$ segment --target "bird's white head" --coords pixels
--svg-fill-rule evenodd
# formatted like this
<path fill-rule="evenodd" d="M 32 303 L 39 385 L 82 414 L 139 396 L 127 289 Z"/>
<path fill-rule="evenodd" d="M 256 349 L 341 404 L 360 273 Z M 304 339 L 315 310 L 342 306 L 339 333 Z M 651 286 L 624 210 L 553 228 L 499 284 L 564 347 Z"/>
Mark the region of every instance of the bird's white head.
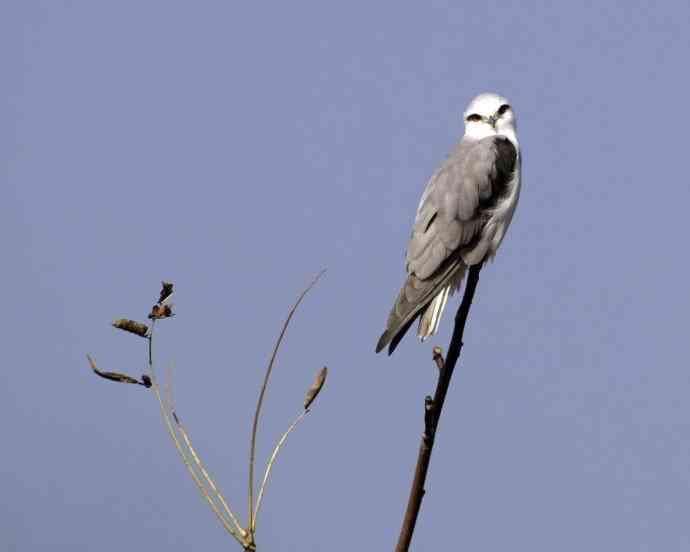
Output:
<path fill-rule="evenodd" d="M 478 139 L 495 135 L 503 135 L 517 144 L 515 115 L 511 105 L 507 99 L 495 93 L 482 93 L 472 100 L 464 113 L 465 133 L 465 138 Z"/>

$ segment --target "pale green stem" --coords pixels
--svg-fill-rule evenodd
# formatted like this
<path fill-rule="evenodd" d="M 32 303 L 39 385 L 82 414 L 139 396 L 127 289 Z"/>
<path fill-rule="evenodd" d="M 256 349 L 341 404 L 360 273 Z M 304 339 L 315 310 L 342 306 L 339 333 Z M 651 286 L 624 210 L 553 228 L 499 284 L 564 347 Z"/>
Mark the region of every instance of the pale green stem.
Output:
<path fill-rule="evenodd" d="M 207 483 L 213 491 L 217 498 L 222 504 L 225 511 L 233 522 L 240 533 L 244 536 L 246 536 L 246 532 L 241 526 L 236 516 L 227 503 L 225 499 L 216 486 L 214 481 L 210 476 L 204 467 L 191 442 L 185 429 L 179 421 L 179 417 L 176 420 L 178 427 L 188 449 Z"/>
<path fill-rule="evenodd" d="M 302 412 L 289 427 L 281 437 L 277 443 L 268 462 L 258 496 L 255 510 L 252 519 L 251 531 L 254 533 L 256 529 L 256 522 L 262 501 L 269 479 L 271 471 L 280 450 L 286 441 L 288 436 L 304 418 L 309 411 L 308 409 Z"/>
<path fill-rule="evenodd" d="M 248 532 L 243 529 L 234 513 L 228 504 L 225 498 L 217 487 L 214 481 L 205 468 L 192 443 L 188 433 L 176 413 L 172 393 L 172 365 L 167 372 L 166 385 L 166 398 L 164 402 L 167 402 L 167 411 L 173 413 L 174 425 L 181 434 L 188 451 L 194 460 L 205 481 L 212 490 L 217 498 L 221 503 L 225 511 L 236 527 L 239 533 L 245 538 Z"/>
<path fill-rule="evenodd" d="M 152 323 L 151 332 L 148 339 L 149 343 L 149 370 L 153 385 L 151 385 L 158 400 L 162 416 L 169 434 L 188 472 L 196 484 L 201 495 L 205 498 L 217 517 L 228 533 L 232 536 L 243 546 L 245 546 L 245 542 L 232 527 L 210 496 L 188 458 L 185 454 L 177 436 L 164 403 L 156 377 L 152 359 L 153 339 L 155 320 Z"/>

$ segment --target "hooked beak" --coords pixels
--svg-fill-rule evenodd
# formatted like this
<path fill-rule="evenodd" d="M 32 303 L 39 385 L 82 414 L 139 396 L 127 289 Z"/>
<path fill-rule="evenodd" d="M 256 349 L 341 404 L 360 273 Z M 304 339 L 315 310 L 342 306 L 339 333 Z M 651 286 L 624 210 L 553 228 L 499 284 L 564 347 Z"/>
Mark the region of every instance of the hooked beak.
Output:
<path fill-rule="evenodd" d="M 496 114 L 493 115 L 487 118 L 487 122 L 494 128 L 495 128 L 495 125 L 498 118 Z"/>

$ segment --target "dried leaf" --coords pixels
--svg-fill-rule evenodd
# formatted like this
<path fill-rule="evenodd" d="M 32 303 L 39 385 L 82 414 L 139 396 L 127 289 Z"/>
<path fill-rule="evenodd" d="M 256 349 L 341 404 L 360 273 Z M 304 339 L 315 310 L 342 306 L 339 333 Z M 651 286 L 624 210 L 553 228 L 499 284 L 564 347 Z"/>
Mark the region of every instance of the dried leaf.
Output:
<path fill-rule="evenodd" d="M 323 367 L 317 375 L 315 380 L 311 386 L 308 390 L 305 397 L 304 404 L 304 409 L 307 410 L 316 398 L 321 390 L 326 380 L 327 375 L 328 371 L 327 367 Z"/>
<path fill-rule="evenodd" d="M 117 328 L 143 337 L 148 337 L 149 329 L 147 325 L 133 320 L 125 319 L 118 319 L 113 322 L 112 325 Z"/>
<path fill-rule="evenodd" d="M 97 372 L 98 375 L 106 379 L 122 383 L 135 384 L 141 384 L 137 379 L 131 377 L 124 374 L 113 372 Z"/>
<path fill-rule="evenodd" d="M 145 385 L 134 378 L 131 377 L 124 374 L 113 372 L 105 372 L 98 369 L 93 358 L 89 355 L 87 355 L 87 358 L 93 371 L 99 376 L 105 379 L 122 383 L 136 384 Z"/>
<path fill-rule="evenodd" d="M 172 305 L 161 305 L 157 304 L 152 307 L 152 309 L 148 317 L 150 319 L 158 319 L 167 318 L 173 316 L 172 309 Z"/>
<path fill-rule="evenodd" d="M 161 306 L 173 293 L 173 282 L 161 281 L 162 287 L 159 298 L 158 303 Z"/>

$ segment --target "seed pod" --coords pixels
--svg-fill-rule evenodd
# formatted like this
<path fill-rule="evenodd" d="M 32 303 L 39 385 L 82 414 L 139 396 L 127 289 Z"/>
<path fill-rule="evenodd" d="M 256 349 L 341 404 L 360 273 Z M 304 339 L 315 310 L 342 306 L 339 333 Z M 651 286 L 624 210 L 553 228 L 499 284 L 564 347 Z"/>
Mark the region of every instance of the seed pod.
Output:
<path fill-rule="evenodd" d="M 304 409 L 307 410 L 316 398 L 321 390 L 326 380 L 327 375 L 328 371 L 327 367 L 323 367 L 318 373 L 315 380 L 308 390 L 305 397 L 304 402 Z"/>
<path fill-rule="evenodd" d="M 142 384 L 137 380 L 127 375 L 115 372 L 105 372 L 98 369 L 93 358 L 89 355 L 86 356 L 92 369 L 97 375 L 105 379 L 121 383 L 138 384 Z"/>
<path fill-rule="evenodd" d="M 141 337 L 148 337 L 149 329 L 147 325 L 133 320 L 125 319 L 118 319 L 113 322 L 112 325 L 117 328 L 137 335 Z"/>

